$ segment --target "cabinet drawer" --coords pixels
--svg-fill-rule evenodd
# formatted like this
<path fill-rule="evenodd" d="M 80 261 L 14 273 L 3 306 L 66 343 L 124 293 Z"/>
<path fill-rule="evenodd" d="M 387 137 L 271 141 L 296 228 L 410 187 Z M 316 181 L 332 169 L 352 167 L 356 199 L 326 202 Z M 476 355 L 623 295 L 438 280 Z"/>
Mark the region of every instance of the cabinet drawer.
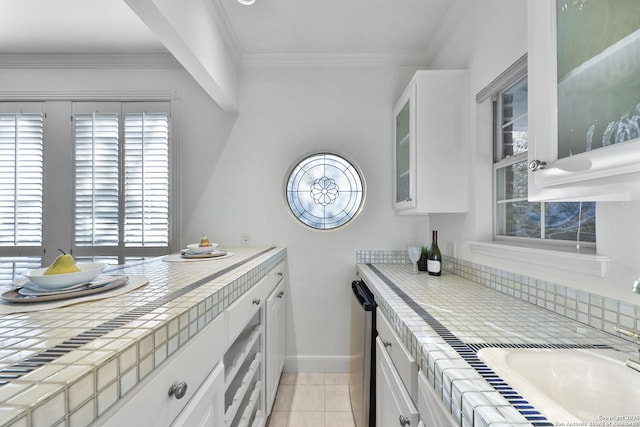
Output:
<path fill-rule="evenodd" d="M 377 329 L 379 337 L 382 342 L 405 386 L 413 400 L 417 400 L 417 387 L 418 366 L 416 361 L 407 350 L 404 346 L 388 320 L 378 310 L 377 317 Z"/>
<path fill-rule="evenodd" d="M 228 346 L 232 344 L 245 327 L 247 323 L 253 316 L 265 303 L 267 297 L 283 278 L 285 273 L 285 265 L 284 261 L 278 264 L 271 270 L 249 290 L 225 310 L 225 315 L 227 326 L 226 346 Z"/>
<path fill-rule="evenodd" d="M 418 397 L 417 404 L 421 422 L 423 422 L 425 427 L 454 427 L 458 425 L 451 414 L 446 408 L 440 396 L 438 396 L 422 371 L 418 376 Z"/>
<path fill-rule="evenodd" d="M 379 336 L 376 341 L 376 427 L 411 426 L 417 426 L 419 418 L 418 410 L 415 406 L 395 368 L 393 363 Z"/>
<path fill-rule="evenodd" d="M 106 420 L 103 425 L 113 427 L 120 427 L 130 425 L 140 425 L 169 426 L 192 398 L 210 373 L 217 365 L 221 365 L 224 335 L 224 319 L 220 316 L 193 338 L 191 343 L 187 344 L 169 359 L 167 364 L 160 367 L 153 372 L 151 377 L 139 384 L 120 400 L 123 405 L 115 405 L 104 415 Z M 169 390 L 173 385 L 177 385 L 182 382 L 187 384 L 186 394 L 180 399 L 169 395 Z"/>

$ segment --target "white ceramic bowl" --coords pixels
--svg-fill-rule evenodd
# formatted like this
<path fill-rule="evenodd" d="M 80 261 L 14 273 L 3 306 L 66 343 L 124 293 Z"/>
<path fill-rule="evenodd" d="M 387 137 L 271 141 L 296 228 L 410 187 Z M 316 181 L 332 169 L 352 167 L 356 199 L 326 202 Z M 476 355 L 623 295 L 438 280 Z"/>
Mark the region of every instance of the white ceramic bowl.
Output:
<path fill-rule="evenodd" d="M 48 268 L 35 269 L 23 274 L 37 285 L 42 288 L 50 290 L 60 289 L 85 282 L 89 282 L 97 277 L 102 271 L 106 265 L 102 263 L 95 263 L 93 264 L 77 264 L 81 271 L 73 273 L 48 275 L 43 274 Z"/>
<path fill-rule="evenodd" d="M 215 251 L 218 245 L 217 243 L 211 243 L 211 246 L 208 246 L 200 247 L 198 242 L 194 244 L 191 244 L 187 245 L 187 249 L 193 254 L 208 253 Z"/>

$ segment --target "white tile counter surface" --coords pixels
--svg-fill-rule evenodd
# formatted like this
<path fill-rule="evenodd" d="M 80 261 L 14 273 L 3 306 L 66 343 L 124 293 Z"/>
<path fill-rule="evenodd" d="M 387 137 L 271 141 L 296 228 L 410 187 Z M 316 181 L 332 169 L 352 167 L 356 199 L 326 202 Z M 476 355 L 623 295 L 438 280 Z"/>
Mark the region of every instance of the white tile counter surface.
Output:
<path fill-rule="evenodd" d="M 287 255 L 284 248 L 230 248 L 234 255 L 229 258 L 187 262 L 166 262 L 158 258 L 105 272 L 146 276 L 149 281 L 147 285 L 123 295 L 46 311 L 0 316 L 0 426 L 86 426 L 103 413 L 184 345 Z M 109 323 L 116 321 L 117 327 Z"/>
<path fill-rule="evenodd" d="M 597 346 L 610 346 L 632 355 L 636 355 L 637 347 L 625 340 L 445 271 L 438 277 L 423 273 L 413 274 L 410 264 L 358 264 L 358 273 L 371 289 L 383 314 L 389 319 L 411 354 L 419 361 L 420 369 L 428 373 L 427 378 L 459 424 L 465 426 L 552 425 L 550 421 L 524 411 L 528 419 L 500 393 L 452 346 L 458 339 L 462 344 L 481 347 L 486 344 L 510 345 Z M 383 274 L 397 289 L 389 286 L 375 270 Z M 432 326 L 415 310 L 426 312 Z M 407 304 L 407 297 L 417 305 L 417 309 Z"/>

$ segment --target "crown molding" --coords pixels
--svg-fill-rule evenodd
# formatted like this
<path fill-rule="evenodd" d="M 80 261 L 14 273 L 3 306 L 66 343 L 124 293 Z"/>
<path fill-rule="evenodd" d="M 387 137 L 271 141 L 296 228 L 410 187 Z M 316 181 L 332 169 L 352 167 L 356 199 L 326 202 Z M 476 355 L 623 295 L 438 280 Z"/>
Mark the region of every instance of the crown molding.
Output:
<path fill-rule="evenodd" d="M 0 101 L 99 101 L 125 101 L 129 100 L 144 101 L 176 101 L 181 99 L 181 91 L 177 90 L 143 91 L 47 91 L 37 90 L 35 91 L 0 91 Z"/>
<path fill-rule="evenodd" d="M 118 54 L 70 53 L 18 53 L 16 54 L 0 54 L 0 69 L 117 69 L 131 69 L 154 68 L 179 69 L 183 67 L 170 53 L 122 53 Z"/>
<path fill-rule="evenodd" d="M 219 0 L 202 0 L 217 28 L 219 28 L 224 43 L 229 53 L 235 61 L 237 65 L 239 63 L 242 55 L 242 49 L 237 36 L 224 9 Z"/>
<path fill-rule="evenodd" d="M 450 7 L 431 37 L 430 38 L 424 56 L 425 56 L 427 65 L 431 64 L 446 42 L 470 6 L 470 0 L 453 0 Z"/>
<path fill-rule="evenodd" d="M 426 59 L 423 51 L 406 51 L 404 52 L 382 53 L 281 53 L 265 54 L 261 53 L 243 54 L 240 63 L 240 69 L 279 67 L 361 67 L 384 66 L 410 66 L 425 67 Z"/>

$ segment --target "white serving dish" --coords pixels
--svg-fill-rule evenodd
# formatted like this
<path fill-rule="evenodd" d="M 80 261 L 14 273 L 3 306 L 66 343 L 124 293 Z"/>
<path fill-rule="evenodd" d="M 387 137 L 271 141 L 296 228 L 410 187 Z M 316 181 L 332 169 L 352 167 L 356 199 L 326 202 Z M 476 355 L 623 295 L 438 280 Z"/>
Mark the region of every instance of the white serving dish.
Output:
<path fill-rule="evenodd" d="M 218 245 L 217 243 L 211 243 L 211 246 L 208 246 L 200 247 L 198 242 L 194 244 L 190 244 L 186 246 L 188 250 L 191 254 L 212 253 L 211 252 L 215 251 Z"/>
<path fill-rule="evenodd" d="M 43 274 L 48 268 L 43 268 L 37 269 L 24 273 L 24 276 L 42 288 L 50 290 L 62 289 L 71 286 L 85 282 L 89 282 L 101 274 L 106 264 L 100 263 L 95 263 L 91 264 L 78 264 L 78 268 L 82 271 L 73 273 L 48 275 Z"/>

